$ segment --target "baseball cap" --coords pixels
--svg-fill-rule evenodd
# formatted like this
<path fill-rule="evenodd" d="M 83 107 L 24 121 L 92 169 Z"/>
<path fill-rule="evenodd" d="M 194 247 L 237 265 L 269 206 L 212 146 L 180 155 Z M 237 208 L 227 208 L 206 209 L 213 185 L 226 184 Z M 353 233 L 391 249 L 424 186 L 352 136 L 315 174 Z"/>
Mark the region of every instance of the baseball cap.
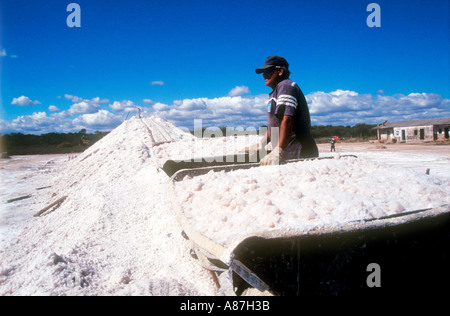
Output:
<path fill-rule="evenodd" d="M 284 58 L 280 56 L 271 56 L 267 57 L 263 66 L 259 68 L 255 69 L 255 71 L 257 74 L 261 74 L 262 73 L 266 70 L 273 67 L 283 67 L 286 69 L 288 69 L 289 65 L 285 58 Z"/>

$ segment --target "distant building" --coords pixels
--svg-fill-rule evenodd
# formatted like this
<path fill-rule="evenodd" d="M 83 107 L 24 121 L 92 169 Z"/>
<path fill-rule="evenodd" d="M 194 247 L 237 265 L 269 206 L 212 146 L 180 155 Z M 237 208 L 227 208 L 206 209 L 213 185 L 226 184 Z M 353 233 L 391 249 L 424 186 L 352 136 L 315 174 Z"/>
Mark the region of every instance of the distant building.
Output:
<path fill-rule="evenodd" d="M 436 119 L 414 120 L 408 121 L 388 122 L 386 121 L 380 124 L 376 127 L 373 128 L 377 130 L 377 137 L 379 141 L 386 142 L 406 142 L 408 143 L 443 140 L 448 140 L 449 138 L 450 118 L 442 118 L 440 119 Z"/>

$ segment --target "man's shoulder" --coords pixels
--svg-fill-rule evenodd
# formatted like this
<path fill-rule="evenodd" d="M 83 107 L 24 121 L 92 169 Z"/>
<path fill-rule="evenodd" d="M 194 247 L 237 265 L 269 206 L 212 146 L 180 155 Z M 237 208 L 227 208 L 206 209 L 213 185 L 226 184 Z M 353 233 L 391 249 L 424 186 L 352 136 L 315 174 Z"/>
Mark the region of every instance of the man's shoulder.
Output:
<path fill-rule="evenodd" d="M 295 82 L 290 79 L 285 79 L 278 84 L 276 88 L 278 94 L 282 94 L 286 93 L 290 94 L 298 92 L 299 88 L 296 82 Z"/>
<path fill-rule="evenodd" d="M 298 86 L 297 83 L 290 79 L 286 79 L 282 81 L 278 84 L 281 87 L 294 87 Z"/>

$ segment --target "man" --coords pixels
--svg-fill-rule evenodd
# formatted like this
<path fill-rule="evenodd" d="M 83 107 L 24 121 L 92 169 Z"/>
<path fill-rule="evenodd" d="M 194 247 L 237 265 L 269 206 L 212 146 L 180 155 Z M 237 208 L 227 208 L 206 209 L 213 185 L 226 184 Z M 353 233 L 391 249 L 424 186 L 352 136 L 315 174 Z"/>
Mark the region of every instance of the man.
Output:
<path fill-rule="evenodd" d="M 319 155 L 317 146 L 310 132 L 310 128 L 311 124 L 309 111 L 306 100 L 299 86 L 293 81 L 289 79 L 290 74 L 289 65 L 285 58 L 278 56 L 270 56 L 266 60 L 263 66 L 254 70 L 258 74 L 263 74 L 266 86 L 272 88 L 267 105 L 268 129 L 260 144 L 252 147 L 246 148 L 246 151 L 253 155 L 270 141 L 272 141 L 272 152 L 259 161 L 261 165 L 271 165 L 278 164 L 281 160 L 318 157 Z M 271 135 L 273 128 L 279 129 L 279 135 Z M 275 136 L 279 136 L 277 141 Z"/>
<path fill-rule="evenodd" d="M 331 139 L 331 148 L 330 152 L 335 151 L 335 145 L 336 141 L 333 136 Z"/>

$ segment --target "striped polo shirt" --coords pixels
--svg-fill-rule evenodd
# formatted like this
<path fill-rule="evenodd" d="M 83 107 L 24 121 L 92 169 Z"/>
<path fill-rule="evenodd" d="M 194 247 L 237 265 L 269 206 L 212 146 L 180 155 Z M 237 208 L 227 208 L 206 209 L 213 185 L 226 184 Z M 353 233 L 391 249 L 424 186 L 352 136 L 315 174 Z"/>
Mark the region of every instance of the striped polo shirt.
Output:
<path fill-rule="evenodd" d="M 302 146 L 298 150 L 298 143 L 302 143 L 305 150 L 305 144 L 308 147 L 316 147 L 314 140 L 312 145 L 310 131 L 311 123 L 309 109 L 305 98 L 299 86 L 293 81 L 289 79 L 285 79 L 279 83 L 273 91 L 269 95 L 269 99 L 267 104 L 269 135 L 272 140 L 271 132 L 271 128 L 275 127 L 279 128 L 285 115 L 294 117 L 294 128 L 291 136 L 291 142 L 286 151 L 300 151 Z"/>

